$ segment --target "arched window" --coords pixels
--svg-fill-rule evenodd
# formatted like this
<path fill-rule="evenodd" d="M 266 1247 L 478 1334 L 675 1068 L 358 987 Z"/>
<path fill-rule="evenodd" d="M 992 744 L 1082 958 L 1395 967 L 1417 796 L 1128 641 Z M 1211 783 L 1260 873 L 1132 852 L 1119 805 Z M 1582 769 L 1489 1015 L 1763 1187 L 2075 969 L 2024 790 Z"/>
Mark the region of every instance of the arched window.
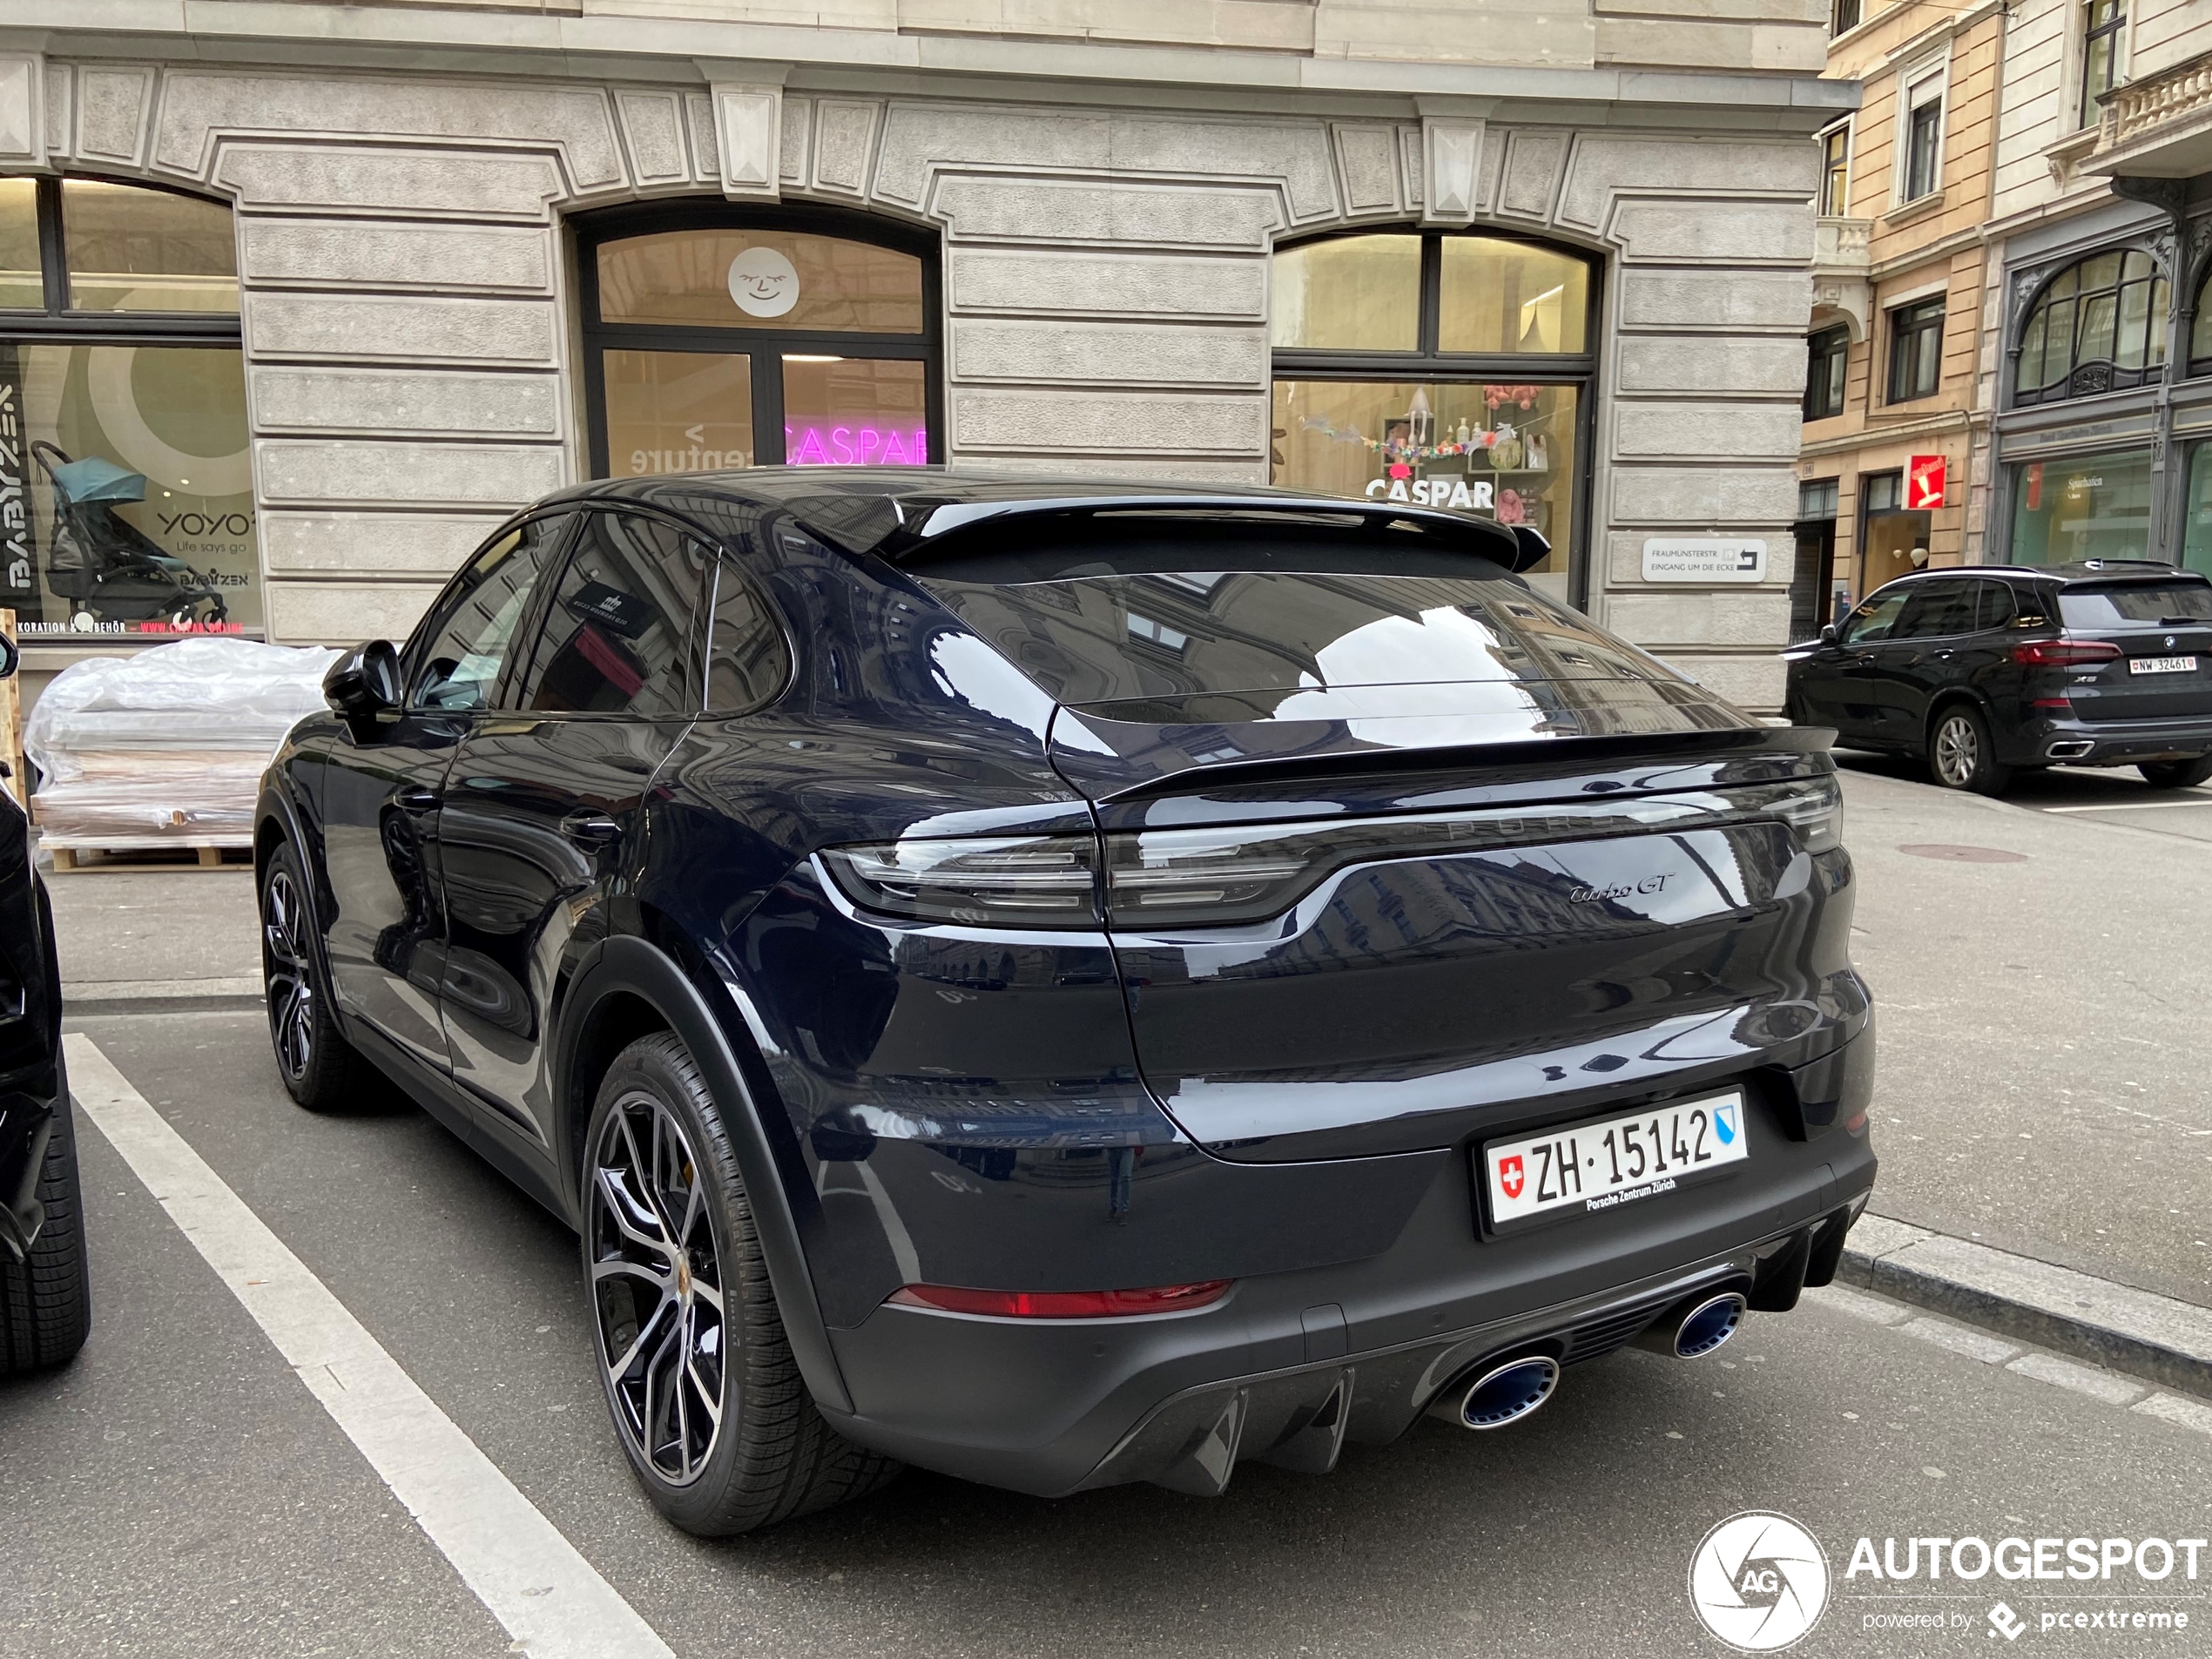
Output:
<path fill-rule="evenodd" d="M 587 388 L 596 475 L 631 476 L 750 465 L 922 464 L 941 460 L 936 249 L 929 236 L 828 211 L 744 211 L 709 206 L 631 210 L 593 223 L 582 248 Z"/>
<path fill-rule="evenodd" d="M 1493 234 L 1388 233 L 1336 235 L 1280 250 L 1274 258 L 1271 325 L 1274 365 L 1271 475 L 1275 483 L 1334 494 L 1417 501 L 1536 527 L 1553 542 L 1553 556 L 1540 570 L 1565 580 L 1581 543 L 1595 331 L 1594 262 L 1579 253 Z"/>
<path fill-rule="evenodd" d="M 263 618 L 240 343 L 239 287 L 233 217 L 226 205 L 165 190 L 91 178 L 0 178 L 0 477 L 28 483 L 29 514 L 10 500 L 0 504 L 0 606 L 16 610 L 21 631 L 33 640 L 73 636 L 135 642 L 192 631 L 260 633 Z"/>
<path fill-rule="evenodd" d="M 2161 376 L 2166 359 L 2168 302 L 2167 280 L 2150 255 L 2136 249 L 2099 253 L 2067 267 L 2049 282 L 2029 314 L 2020 339 L 2013 404 L 2023 407 L 2139 386 Z"/>

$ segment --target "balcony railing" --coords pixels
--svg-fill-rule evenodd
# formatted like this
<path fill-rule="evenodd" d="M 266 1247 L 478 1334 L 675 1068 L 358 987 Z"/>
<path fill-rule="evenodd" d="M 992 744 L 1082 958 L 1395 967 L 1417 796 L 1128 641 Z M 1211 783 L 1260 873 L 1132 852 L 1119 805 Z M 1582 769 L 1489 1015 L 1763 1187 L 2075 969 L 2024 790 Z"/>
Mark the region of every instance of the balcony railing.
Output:
<path fill-rule="evenodd" d="M 2082 164 L 2083 172 L 2182 178 L 2212 166 L 2212 51 L 2114 88 L 2100 96 L 2101 115 L 2094 147 Z"/>
<path fill-rule="evenodd" d="M 1865 276 L 1869 269 L 1871 219 L 1822 216 L 1817 219 L 1813 264 L 1816 275 Z"/>

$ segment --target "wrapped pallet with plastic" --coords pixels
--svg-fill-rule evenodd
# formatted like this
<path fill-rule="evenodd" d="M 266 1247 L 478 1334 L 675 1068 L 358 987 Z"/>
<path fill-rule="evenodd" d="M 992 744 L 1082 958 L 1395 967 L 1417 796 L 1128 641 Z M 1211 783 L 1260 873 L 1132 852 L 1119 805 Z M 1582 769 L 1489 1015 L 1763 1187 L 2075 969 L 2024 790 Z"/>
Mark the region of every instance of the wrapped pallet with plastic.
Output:
<path fill-rule="evenodd" d="M 83 661 L 64 671 L 43 691 L 24 727 L 24 751 L 36 772 L 33 817 L 59 868 L 68 868 L 84 851 L 125 852 L 162 847 L 203 848 L 202 862 L 224 847 L 249 847 L 260 775 L 298 719 L 323 707 L 320 678 L 338 653 L 328 650 L 277 647 L 231 637 L 188 638 L 132 655 Z"/>

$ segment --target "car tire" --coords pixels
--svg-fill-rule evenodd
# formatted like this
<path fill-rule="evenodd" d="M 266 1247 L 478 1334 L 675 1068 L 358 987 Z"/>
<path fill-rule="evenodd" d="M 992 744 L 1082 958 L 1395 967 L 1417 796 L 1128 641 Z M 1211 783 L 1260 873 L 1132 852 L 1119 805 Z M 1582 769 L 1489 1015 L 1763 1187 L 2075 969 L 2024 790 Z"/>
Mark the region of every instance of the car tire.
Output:
<path fill-rule="evenodd" d="M 643 1037 L 618 1054 L 601 1083 L 587 1132 L 582 1184 L 583 1268 L 596 1360 L 619 1442 L 651 1501 L 674 1525 L 699 1536 L 734 1535 L 861 1496 L 887 1484 L 902 1466 L 840 1436 L 817 1411 L 792 1351 L 767 1271 L 756 1223 L 718 1107 L 687 1050 L 671 1033 Z"/>
<path fill-rule="evenodd" d="M 1995 796 L 2002 792 L 2011 780 L 2011 768 L 1997 764 L 1987 722 L 1973 705 L 1958 703 L 1940 710 L 1930 727 L 1926 761 L 1932 779 L 1939 786 Z"/>
<path fill-rule="evenodd" d="M 295 848 L 287 841 L 274 847 L 263 873 L 260 898 L 263 978 L 273 1054 L 287 1093 L 300 1106 L 318 1112 L 341 1112 L 360 1108 L 388 1093 L 381 1076 L 344 1035 L 321 974 L 305 871 Z"/>
<path fill-rule="evenodd" d="M 44 1153 L 37 1190 L 45 1217 L 27 1258 L 20 1263 L 0 1251 L 0 1376 L 12 1376 L 62 1364 L 74 1356 L 88 1338 L 91 1321 L 91 1293 L 72 1112 L 64 1079 Z"/>
<path fill-rule="evenodd" d="M 2155 788 L 2164 790 L 2193 788 L 2212 779 L 2212 754 L 2190 760 L 2139 764 L 2137 769 L 2148 785 Z"/>

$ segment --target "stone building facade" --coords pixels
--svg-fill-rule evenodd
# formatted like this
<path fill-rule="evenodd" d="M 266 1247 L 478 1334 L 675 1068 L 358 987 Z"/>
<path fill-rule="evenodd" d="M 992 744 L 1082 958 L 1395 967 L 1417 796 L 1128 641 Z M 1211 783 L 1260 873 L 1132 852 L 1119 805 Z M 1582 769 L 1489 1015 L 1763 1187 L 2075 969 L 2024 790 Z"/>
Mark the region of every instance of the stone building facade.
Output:
<path fill-rule="evenodd" d="M 1580 0 L 1529 15 L 1501 4 L 1338 0 L 826 0 L 817 5 L 554 0 L 362 7 L 276 1 L 231 11 L 187 39 L 158 0 L 16 0 L 0 30 L 0 429 L 11 415 L 50 447 L 0 457 L 22 475 L 26 507 L 1 603 L 45 618 L 27 641 L 34 678 L 87 653 L 146 644 L 216 614 L 199 589 L 138 601 L 136 619 L 102 626 L 91 580 L 56 563 L 121 554 L 131 530 L 213 582 L 223 624 L 280 643 L 404 634 L 439 584 L 509 509 L 606 467 L 667 469 L 705 460 L 931 459 L 954 466 L 1136 475 L 1378 491 L 1426 479 L 1465 487 L 1471 509 L 1536 516 L 1561 544 L 1542 580 L 1750 707 L 1779 701 L 1792 551 L 1816 151 L 1810 140 L 1856 93 L 1823 79 L 1825 8 L 1817 0 Z M 652 403 L 671 395 L 645 358 L 715 343 L 676 309 L 631 340 L 611 308 L 622 239 L 691 236 L 721 258 L 809 236 L 912 261 L 921 296 L 880 354 L 881 384 L 913 388 L 908 430 L 792 422 L 814 374 L 861 336 L 730 334 L 722 361 L 752 375 L 749 408 Z M 1708 538 L 1763 550 L 1740 569 L 1654 567 L 1647 543 Z M 1352 338 L 1417 291 L 1388 289 L 1393 260 L 1418 280 L 1419 321 L 1399 340 Z M 194 389 L 201 365 L 233 360 L 237 394 Z M 1453 307 L 1481 314 L 1466 350 L 1452 341 Z M 1483 272 L 1508 271 L 1502 314 Z"/>

